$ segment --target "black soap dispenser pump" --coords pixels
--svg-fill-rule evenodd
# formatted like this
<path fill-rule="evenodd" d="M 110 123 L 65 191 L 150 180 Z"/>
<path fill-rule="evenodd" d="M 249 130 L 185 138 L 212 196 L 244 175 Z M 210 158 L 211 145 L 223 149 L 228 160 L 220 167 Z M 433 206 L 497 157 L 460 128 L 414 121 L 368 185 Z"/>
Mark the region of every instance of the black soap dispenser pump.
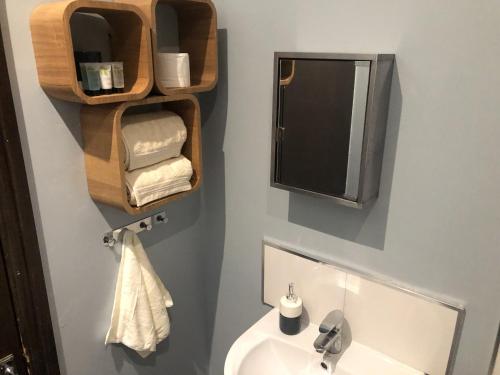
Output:
<path fill-rule="evenodd" d="M 279 323 L 281 332 L 288 335 L 294 335 L 299 333 L 300 331 L 301 318 L 303 307 L 302 299 L 295 294 L 294 289 L 294 284 L 290 282 L 289 287 L 288 295 L 282 297 L 280 301 L 280 314 Z"/>

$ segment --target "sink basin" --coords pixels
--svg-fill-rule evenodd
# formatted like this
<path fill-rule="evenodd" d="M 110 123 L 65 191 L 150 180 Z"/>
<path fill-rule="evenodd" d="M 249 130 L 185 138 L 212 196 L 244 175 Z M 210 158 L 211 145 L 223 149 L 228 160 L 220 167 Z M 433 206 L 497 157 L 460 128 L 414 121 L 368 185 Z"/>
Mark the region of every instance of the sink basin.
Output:
<path fill-rule="evenodd" d="M 319 332 L 318 325 L 308 324 L 298 335 L 292 336 L 283 335 L 279 330 L 278 325 L 279 312 L 274 308 L 234 342 L 226 358 L 224 375 L 324 375 L 328 374 L 343 375 L 424 375 L 424 374 L 362 344 L 352 341 L 338 361 L 334 370 L 328 371 L 321 367 L 323 355 L 316 352 L 313 347 L 313 343 Z"/>
<path fill-rule="evenodd" d="M 230 373 L 241 375 L 268 374 L 324 374 L 324 370 L 319 365 L 318 356 L 281 341 L 269 338 L 263 340 L 250 350 L 241 363 L 237 372 Z"/>

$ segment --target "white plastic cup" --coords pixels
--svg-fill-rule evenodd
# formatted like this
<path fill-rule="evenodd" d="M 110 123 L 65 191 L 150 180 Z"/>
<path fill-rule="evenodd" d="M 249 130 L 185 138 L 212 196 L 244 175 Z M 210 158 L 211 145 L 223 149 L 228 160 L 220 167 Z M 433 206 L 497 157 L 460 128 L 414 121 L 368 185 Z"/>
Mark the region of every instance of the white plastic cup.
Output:
<path fill-rule="evenodd" d="M 158 71 L 159 81 L 167 88 L 184 87 L 190 87 L 191 84 L 190 79 L 190 74 L 189 53 L 157 53 Z"/>

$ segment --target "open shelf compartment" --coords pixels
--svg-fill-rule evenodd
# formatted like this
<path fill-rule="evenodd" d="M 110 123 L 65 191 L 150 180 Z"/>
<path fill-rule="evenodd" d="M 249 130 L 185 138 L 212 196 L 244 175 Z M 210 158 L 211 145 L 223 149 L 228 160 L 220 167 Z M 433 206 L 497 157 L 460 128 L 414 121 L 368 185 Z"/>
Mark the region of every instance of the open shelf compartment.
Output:
<path fill-rule="evenodd" d="M 99 202 L 117 207 L 132 215 L 142 214 L 158 208 L 172 201 L 189 195 L 200 187 L 202 176 L 201 129 L 200 110 L 198 100 L 193 95 L 185 94 L 171 96 L 156 96 L 137 101 L 97 106 L 83 106 L 81 110 L 81 123 L 83 135 L 86 170 L 89 192 L 93 199 Z M 125 170 L 124 166 L 125 152 L 122 140 L 122 118 L 127 109 L 143 111 L 165 109 L 176 113 L 181 116 L 187 129 L 187 139 L 182 149 L 182 154 L 192 162 L 193 175 L 190 181 L 192 186 L 191 190 L 162 198 L 140 207 L 132 206 L 128 200 L 125 179 Z"/>
<path fill-rule="evenodd" d="M 218 77 L 217 42 L 217 17 L 216 8 L 210 0 L 119 0 L 119 1 L 137 5 L 144 13 L 150 22 L 152 30 L 152 43 L 155 77 L 155 91 L 165 95 L 184 93 L 193 93 L 209 91 L 215 87 Z M 165 37 L 165 33 L 169 31 L 172 25 L 164 25 L 165 19 L 157 16 L 157 9 L 164 6 L 170 7 L 176 15 L 177 27 L 175 31 L 178 35 L 178 42 L 179 52 L 188 53 L 190 61 L 191 86 L 184 88 L 165 87 L 159 79 L 157 53 L 161 51 L 160 39 Z"/>
<path fill-rule="evenodd" d="M 33 12 L 30 20 L 32 37 L 40 85 L 50 95 L 59 99 L 83 103 L 91 105 L 142 99 L 150 92 L 153 84 L 153 71 L 150 26 L 147 18 L 138 7 L 128 4 L 88 0 L 73 0 L 40 5 Z M 74 56 L 73 36 L 70 23 L 72 16 L 78 13 L 98 15 L 108 22 L 111 31 L 110 48 L 113 61 L 122 61 L 124 65 L 125 88 L 123 93 L 115 93 L 106 95 L 92 96 L 86 95 L 77 82 L 76 67 Z"/>

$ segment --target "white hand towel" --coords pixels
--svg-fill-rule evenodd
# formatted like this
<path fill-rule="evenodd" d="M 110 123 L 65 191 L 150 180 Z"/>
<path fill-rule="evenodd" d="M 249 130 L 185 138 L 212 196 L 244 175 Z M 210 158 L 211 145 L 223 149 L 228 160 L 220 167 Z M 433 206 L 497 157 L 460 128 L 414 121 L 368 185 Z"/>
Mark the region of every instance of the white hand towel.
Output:
<path fill-rule="evenodd" d="M 157 111 L 155 112 L 132 115 L 124 115 L 122 121 L 122 135 L 125 152 L 125 169 L 130 171 L 148 166 L 170 158 L 177 157 L 180 155 L 182 147 L 186 140 L 187 136 L 187 131 L 182 118 L 173 112 L 167 111 Z"/>
<path fill-rule="evenodd" d="M 126 184 L 130 198 L 130 203 L 139 207 L 158 199 L 177 193 L 192 189 L 190 182 L 193 172 L 191 162 L 185 157 L 181 155 L 180 157 L 169 159 L 151 166 L 125 173 Z"/>
<path fill-rule="evenodd" d="M 114 303 L 110 327 L 106 337 L 105 344 L 116 343 L 121 343 L 135 350 L 144 358 L 156 350 L 156 345 L 166 338 L 170 332 L 170 323 L 166 308 L 173 306 L 171 295 L 165 287 L 155 272 L 137 235 L 132 231 L 124 230 L 122 241 L 122 255 L 116 287 Z"/>

